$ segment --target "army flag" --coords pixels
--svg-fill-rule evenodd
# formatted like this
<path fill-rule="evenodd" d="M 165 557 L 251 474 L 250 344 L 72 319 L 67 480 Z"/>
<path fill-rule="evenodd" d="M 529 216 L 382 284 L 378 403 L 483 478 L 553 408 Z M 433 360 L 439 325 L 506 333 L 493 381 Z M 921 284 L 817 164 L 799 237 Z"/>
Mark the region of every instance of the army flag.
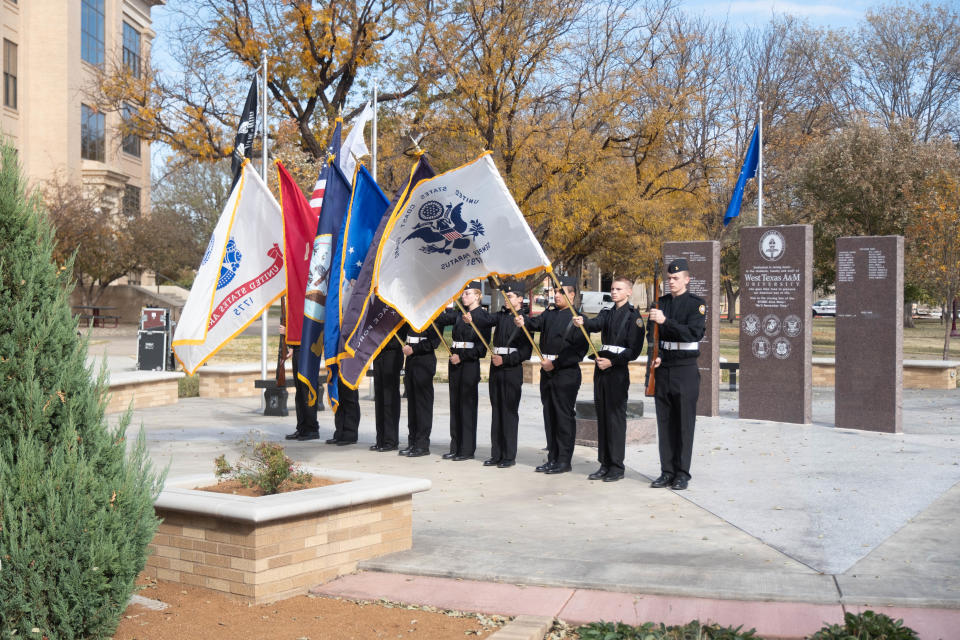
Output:
<path fill-rule="evenodd" d="M 328 393 L 333 404 L 335 387 L 339 374 L 339 359 L 347 354 L 341 351 L 341 324 L 345 305 L 349 301 L 354 284 L 361 269 L 375 232 L 387 209 L 389 202 L 365 167 L 359 166 L 355 172 L 353 192 L 340 240 L 334 254 L 334 264 L 340 266 L 337 270 L 331 271 L 330 290 L 326 312 L 324 343 L 325 363 L 327 367 Z"/>
<path fill-rule="evenodd" d="M 403 317 L 377 297 L 373 290 L 372 282 L 377 250 L 391 214 L 416 184 L 435 175 L 434 170 L 425 156 L 421 156 L 411 171 L 408 181 L 396 194 L 387 212 L 382 218 L 374 235 L 349 299 L 344 307 L 341 324 L 342 344 L 341 351 L 350 355 L 339 358 L 340 378 L 350 389 L 357 389 L 373 359 L 404 322 Z"/>
<path fill-rule="evenodd" d="M 318 216 L 313 210 L 301 190 L 280 161 L 276 161 L 280 190 L 283 225 L 283 235 L 287 282 L 287 313 L 286 326 L 287 344 L 299 346 L 302 333 L 305 294 L 314 240 L 318 223 Z"/>
<path fill-rule="evenodd" d="M 407 319 L 415 331 L 422 331 L 436 315 L 469 281 L 491 275 L 519 277 L 550 267 L 550 263 L 528 225 L 487 152 L 473 162 L 417 184 L 401 208 L 392 214 L 378 252 L 374 280 L 378 295 Z"/>
<path fill-rule="evenodd" d="M 251 82 L 235 138 L 233 151 L 231 155 L 231 166 L 233 178 L 232 187 L 236 186 L 244 159 L 251 157 L 256 128 L 258 97 L 256 76 Z"/>
<path fill-rule="evenodd" d="M 336 243 L 342 232 L 342 225 L 350 202 L 351 190 L 349 181 L 340 170 L 335 161 L 329 161 L 326 170 L 324 192 L 317 232 L 312 253 L 309 278 L 304 305 L 304 317 L 301 344 L 306 349 L 301 349 L 299 360 L 298 378 L 308 386 L 308 402 L 311 407 L 316 403 L 319 387 L 319 371 L 324 362 L 324 337 L 328 306 L 332 305 L 338 310 L 338 304 L 330 298 L 335 291 L 339 295 L 339 289 L 331 286 L 334 280 L 331 274 L 339 274 L 339 269 L 332 268 Z M 330 397 L 331 404 L 336 403 L 336 397 Z"/>
<path fill-rule="evenodd" d="M 192 375 L 211 356 L 259 317 L 261 312 L 285 293 L 286 273 L 282 249 L 282 224 L 280 207 L 259 175 L 246 160 L 242 165 L 240 176 L 213 232 L 177 326 L 172 343 L 174 353 L 188 375 Z"/>

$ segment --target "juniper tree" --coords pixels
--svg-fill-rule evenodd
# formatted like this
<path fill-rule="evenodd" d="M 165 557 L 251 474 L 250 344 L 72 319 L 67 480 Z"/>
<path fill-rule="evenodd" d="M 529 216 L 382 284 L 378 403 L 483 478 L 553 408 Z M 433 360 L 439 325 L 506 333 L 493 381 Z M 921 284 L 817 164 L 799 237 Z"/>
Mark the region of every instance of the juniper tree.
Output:
<path fill-rule="evenodd" d="M 37 197 L 29 196 L 13 149 L 4 143 L 0 149 L 0 564 L 0 638 L 98 638 L 113 632 L 146 559 L 146 551 L 158 524 L 152 506 L 162 479 L 150 469 L 142 433 L 128 453 L 125 436 L 129 413 L 112 429 L 104 418 L 107 391 L 105 373 L 95 377 L 86 363 L 87 344 L 79 339 L 68 301 L 71 279 L 71 264 L 59 269 L 52 260 L 54 234 Z"/>

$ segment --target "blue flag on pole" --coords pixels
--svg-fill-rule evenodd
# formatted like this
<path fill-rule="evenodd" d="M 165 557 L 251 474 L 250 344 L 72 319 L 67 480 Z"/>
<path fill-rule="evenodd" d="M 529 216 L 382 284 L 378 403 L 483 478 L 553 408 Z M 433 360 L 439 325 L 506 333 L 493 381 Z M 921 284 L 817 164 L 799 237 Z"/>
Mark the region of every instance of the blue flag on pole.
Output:
<path fill-rule="evenodd" d="M 350 186 L 337 166 L 341 142 L 341 129 L 342 123 L 338 121 L 327 150 L 328 158 L 320 172 L 310 205 L 320 208 L 317 232 L 313 247 L 304 305 L 304 316 L 297 377 L 308 386 L 308 402 L 311 407 L 317 402 L 320 368 L 323 364 L 323 344 L 325 312 L 328 296 L 332 257 L 335 240 L 340 231 L 350 199 Z"/>
<path fill-rule="evenodd" d="M 759 127 L 755 127 L 752 138 L 745 157 L 732 197 L 725 214 L 723 222 L 725 226 L 734 218 L 739 216 L 745 185 L 748 180 L 754 178 L 757 172 L 759 157 Z"/>
<path fill-rule="evenodd" d="M 333 404 L 339 373 L 339 359 L 351 355 L 341 350 L 341 327 L 347 305 L 350 299 L 353 287 L 362 268 L 374 235 L 389 205 L 389 201 L 365 167 L 359 166 L 355 174 L 352 198 L 334 255 L 334 268 L 331 273 L 324 337 L 325 364 L 327 368 L 327 378 L 328 394 Z"/>

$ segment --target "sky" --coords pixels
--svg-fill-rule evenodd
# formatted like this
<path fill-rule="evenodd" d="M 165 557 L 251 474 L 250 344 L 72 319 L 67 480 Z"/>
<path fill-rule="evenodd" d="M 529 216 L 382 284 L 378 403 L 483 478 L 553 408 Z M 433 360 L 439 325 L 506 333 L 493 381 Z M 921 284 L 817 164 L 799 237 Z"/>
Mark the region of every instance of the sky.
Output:
<path fill-rule="evenodd" d="M 789 14 L 806 19 L 815 26 L 842 27 L 853 27 L 865 14 L 867 10 L 885 3 L 862 0 L 847 0 L 840 2 L 819 0 L 681 0 L 680 6 L 691 13 L 721 20 L 728 19 L 731 26 L 758 26 L 765 23 L 775 14 Z"/>

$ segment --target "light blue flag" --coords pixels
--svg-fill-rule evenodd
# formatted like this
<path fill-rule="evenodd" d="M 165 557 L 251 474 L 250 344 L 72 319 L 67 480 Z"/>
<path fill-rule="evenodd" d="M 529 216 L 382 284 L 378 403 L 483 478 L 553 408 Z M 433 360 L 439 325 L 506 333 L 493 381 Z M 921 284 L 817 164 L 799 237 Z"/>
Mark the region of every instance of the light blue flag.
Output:
<path fill-rule="evenodd" d="M 755 127 L 750 145 L 749 146 L 730 202 L 726 211 L 724 218 L 724 227 L 734 218 L 739 216 L 745 185 L 748 180 L 754 178 L 756 175 L 759 159 L 759 128 Z"/>
<path fill-rule="evenodd" d="M 332 407 L 336 411 L 339 400 L 337 384 L 339 375 L 339 359 L 350 355 L 341 350 L 341 326 L 344 312 L 353 287 L 362 268 L 373 237 L 390 202 L 363 165 L 357 168 L 351 201 L 334 251 L 326 309 L 326 317 L 324 327 L 324 354 L 327 371 L 327 388 Z"/>

